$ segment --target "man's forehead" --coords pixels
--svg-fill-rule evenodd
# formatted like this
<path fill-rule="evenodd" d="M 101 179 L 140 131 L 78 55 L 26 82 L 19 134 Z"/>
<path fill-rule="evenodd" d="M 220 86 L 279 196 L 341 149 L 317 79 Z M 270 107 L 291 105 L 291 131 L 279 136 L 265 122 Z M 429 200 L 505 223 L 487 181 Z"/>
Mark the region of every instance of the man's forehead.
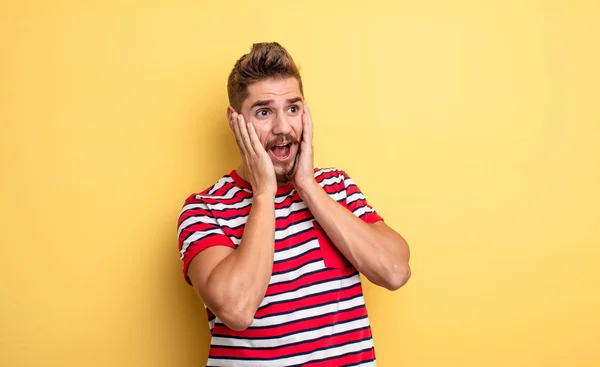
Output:
<path fill-rule="evenodd" d="M 248 101 L 252 104 L 258 100 L 271 100 L 275 101 L 282 100 L 287 100 L 293 98 L 302 97 L 298 82 L 295 78 L 283 78 L 281 79 L 268 79 L 251 84 L 248 88 L 249 95 L 248 96 Z"/>

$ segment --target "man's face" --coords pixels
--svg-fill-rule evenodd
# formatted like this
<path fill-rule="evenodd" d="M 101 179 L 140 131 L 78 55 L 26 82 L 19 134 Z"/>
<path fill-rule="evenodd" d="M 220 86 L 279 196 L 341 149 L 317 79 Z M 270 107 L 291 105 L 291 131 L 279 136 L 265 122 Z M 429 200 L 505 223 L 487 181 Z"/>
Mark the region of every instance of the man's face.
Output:
<path fill-rule="evenodd" d="M 295 170 L 296 158 L 299 152 L 299 147 L 302 135 L 302 127 L 303 101 L 298 82 L 294 77 L 287 78 L 269 79 L 252 84 L 248 88 L 249 96 L 243 103 L 239 112 L 243 115 L 246 121 L 252 123 L 260 141 L 272 160 L 278 183 L 285 184 L 291 181 Z"/>

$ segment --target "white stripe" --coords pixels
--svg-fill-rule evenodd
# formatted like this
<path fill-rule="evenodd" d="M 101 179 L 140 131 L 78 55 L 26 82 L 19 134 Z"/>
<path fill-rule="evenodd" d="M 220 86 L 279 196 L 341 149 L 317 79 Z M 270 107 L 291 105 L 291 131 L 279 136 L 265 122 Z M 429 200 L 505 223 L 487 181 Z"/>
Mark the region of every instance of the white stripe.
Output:
<path fill-rule="evenodd" d="M 346 198 L 346 203 L 348 204 L 355 201 L 360 200 L 366 200 L 364 196 L 361 192 L 357 192 L 351 195 Z"/>
<path fill-rule="evenodd" d="M 183 207 L 180 213 L 180 217 L 185 211 L 189 210 L 198 209 L 209 210 L 208 206 L 203 202 L 199 203 L 188 204 Z"/>
<path fill-rule="evenodd" d="M 276 218 L 287 217 L 289 214 L 297 212 L 303 210 L 307 208 L 306 204 L 302 201 L 300 202 L 295 202 L 290 205 L 290 206 L 278 209 L 275 209 L 275 214 Z"/>
<path fill-rule="evenodd" d="M 232 186 L 224 195 L 217 196 L 211 195 L 196 195 L 196 198 L 199 199 L 207 198 L 216 200 L 220 199 L 224 199 L 224 200 L 228 199 L 232 199 L 236 194 L 242 191 L 246 191 L 249 192 L 249 191 L 242 188 L 240 188 L 236 186 Z"/>
<path fill-rule="evenodd" d="M 345 344 L 341 346 L 313 352 L 305 355 L 295 356 L 287 358 L 282 358 L 271 360 L 225 360 L 209 358 L 207 364 L 213 366 L 225 367 L 232 366 L 241 367 L 250 366 L 254 367 L 258 365 L 267 367 L 270 366 L 274 366 L 279 367 L 287 365 L 303 364 L 315 360 L 319 360 L 333 357 L 366 349 L 373 348 L 373 339 Z"/>
<path fill-rule="evenodd" d="M 346 187 L 347 188 L 351 186 L 356 186 L 355 182 L 350 178 L 349 177 L 345 179 L 344 183 Z"/>
<path fill-rule="evenodd" d="M 177 235 L 179 239 L 181 235 L 182 230 L 187 227 L 197 223 L 204 223 L 212 225 L 218 225 L 216 220 L 212 217 L 203 215 L 204 216 L 200 216 L 190 217 L 185 220 L 180 224 Z"/>
<path fill-rule="evenodd" d="M 351 331 L 369 326 L 369 319 L 365 318 L 357 320 L 343 322 L 313 330 L 301 332 L 283 337 L 267 339 L 239 339 L 224 337 L 213 337 L 211 344 L 217 346 L 225 346 L 249 348 L 254 348 L 271 347 L 275 345 L 279 347 L 283 347 L 288 344 L 299 342 L 309 342 L 315 339 L 339 333 Z"/>
<path fill-rule="evenodd" d="M 252 203 L 252 197 L 249 197 L 237 202 L 230 204 L 218 203 L 214 204 L 210 204 L 209 206 L 211 210 L 215 210 L 222 211 L 226 210 L 237 209 L 248 206 Z"/>
<path fill-rule="evenodd" d="M 197 231 L 190 235 L 183 243 L 182 249 L 180 251 L 181 257 L 180 255 L 180 260 L 183 260 L 185 253 L 191 244 L 196 241 L 213 233 L 224 234 L 224 233 L 221 229 L 217 227 L 217 228 L 211 230 L 203 231 Z"/>
<path fill-rule="evenodd" d="M 366 362 L 356 365 L 351 366 L 353 367 L 376 367 L 376 361 L 368 361 L 370 362 Z"/>
<path fill-rule="evenodd" d="M 306 221 L 289 227 L 285 229 L 275 231 L 275 240 L 280 240 L 289 236 L 292 236 L 302 231 L 307 229 L 312 228 L 313 224 L 312 225 L 313 219 L 307 219 Z M 241 239 L 233 236 L 228 236 L 231 240 L 236 246 L 241 243 Z"/>
<path fill-rule="evenodd" d="M 216 227 L 216 228 L 204 231 L 197 231 L 190 235 L 185 241 L 185 243 L 191 243 L 203 238 L 211 234 L 215 233 L 224 234 L 220 227 Z"/>
<path fill-rule="evenodd" d="M 294 192 L 295 192 L 295 189 L 289 193 L 284 195 L 278 196 L 276 196 L 274 201 L 276 205 L 277 204 L 280 204 L 287 199 L 292 197 Z"/>
<path fill-rule="evenodd" d="M 285 229 L 281 230 L 276 230 L 275 233 L 275 240 L 280 240 L 287 237 L 298 233 L 302 231 L 313 227 L 313 219 L 307 219 L 306 221 L 296 224 L 290 226 Z"/>
<path fill-rule="evenodd" d="M 275 295 L 264 297 L 259 307 L 265 307 L 274 302 L 296 300 L 294 299 L 302 298 L 317 293 L 329 291 L 351 286 L 360 283 L 360 276 L 355 275 L 345 279 L 338 279 L 318 284 L 313 285 L 300 289 L 289 292 L 286 292 Z"/>
<path fill-rule="evenodd" d="M 330 197 L 336 201 L 338 201 L 338 202 L 342 200 L 346 197 L 346 192 L 344 191 L 340 191 L 332 194 L 329 194 Z"/>
<path fill-rule="evenodd" d="M 366 213 L 373 213 L 374 211 L 373 209 L 365 205 L 354 210 L 353 213 L 355 216 L 359 217 Z"/>
<path fill-rule="evenodd" d="M 288 314 L 279 315 L 267 317 L 260 319 L 254 319 L 251 325 L 253 327 L 268 327 L 277 326 L 283 323 L 298 321 L 313 317 L 320 316 L 327 313 L 335 313 L 363 305 L 364 305 L 364 301 L 363 296 L 359 295 L 352 299 L 325 305 L 318 306 L 293 312 Z"/>
<path fill-rule="evenodd" d="M 323 174 L 333 172 L 338 170 L 335 168 L 328 168 L 326 169 L 322 169 L 318 170 L 314 173 L 314 177 L 317 178 Z"/>
<path fill-rule="evenodd" d="M 343 179 L 343 177 L 341 176 L 335 176 L 333 177 L 327 178 L 320 182 L 321 187 L 326 186 L 333 184 L 338 184 L 342 183 Z"/>
<path fill-rule="evenodd" d="M 248 217 L 249 216 L 243 216 L 239 217 L 230 219 L 219 218 L 215 221 L 217 221 L 219 226 L 221 227 L 236 228 L 238 227 L 246 224 Z"/>
<path fill-rule="evenodd" d="M 220 211 L 232 209 L 237 209 L 251 205 L 253 197 L 249 197 L 234 203 L 229 204 L 221 203 L 211 204 L 209 205 L 210 209 L 214 210 L 218 210 Z M 276 204 L 280 204 L 290 196 L 288 195 L 283 195 L 281 196 L 275 197 L 274 202 Z"/>
<path fill-rule="evenodd" d="M 319 247 L 319 243 L 317 239 L 314 239 L 300 246 L 294 247 L 293 248 L 276 251 L 274 255 L 274 261 L 280 261 L 297 256 L 298 256 L 311 250 Z"/>
<path fill-rule="evenodd" d="M 284 273 L 272 275 L 270 279 L 269 285 L 273 285 L 275 284 L 293 280 L 297 279 L 304 274 L 323 269 L 325 269 L 323 262 L 319 261 L 320 262 L 313 262 L 305 265 L 297 269 Z"/>
<path fill-rule="evenodd" d="M 231 183 L 236 182 L 230 177 L 223 177 L 218 181 L 208 193 L 208 195 L 212 195 L 215 192 L 221 188 L 227 183 Z"/>

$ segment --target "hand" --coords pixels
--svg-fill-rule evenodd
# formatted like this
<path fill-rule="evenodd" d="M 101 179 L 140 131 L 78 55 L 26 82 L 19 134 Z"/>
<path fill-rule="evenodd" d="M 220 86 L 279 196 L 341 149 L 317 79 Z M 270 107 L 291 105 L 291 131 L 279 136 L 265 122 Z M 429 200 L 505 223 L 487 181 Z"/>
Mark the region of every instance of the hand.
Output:
<path fill-rule="evenodd" d="M 314 167 L 313 144 L 313 124 L 309 108 L 306 102 L 304 100 L 303 107 L 303 113 L 302 118 L 303 128 L 302 137 L 300 145 L 300 152 L 297 158 L 296 169 L 293 179 L 293 184 L 298 190 L 302 190 L 316 182 L 314 178 Z"/>
<path fill-rule="evenodd" d="M 234 112 L 230 114 L 229 122 L 230 126 L 233 131 L 242 159 L 244 173 L 252 188 L 254 197 L 262 195 L 268 195 L 274 197 L 277 190 L 277 183 L 274 168 L 271 159 L 259 140 L 253 125 L 245 122 L 243 115 Z"/>

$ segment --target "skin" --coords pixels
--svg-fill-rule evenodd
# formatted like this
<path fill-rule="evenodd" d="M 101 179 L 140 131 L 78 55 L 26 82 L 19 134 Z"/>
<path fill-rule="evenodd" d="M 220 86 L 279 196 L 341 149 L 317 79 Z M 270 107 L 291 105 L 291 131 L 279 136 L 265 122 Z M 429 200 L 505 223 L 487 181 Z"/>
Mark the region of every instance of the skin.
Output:
<path fill-rule="evenodd" d="M 236 250 L 225 246 L 213 246 L 203 251 L 192 260 L 188 274 L 197 293 L 211 310 L 229 327 L 235 330 L 244 330 L 251 324 L 268 286 L 273 265 L 275 221 L 274 200 L 278 185 L 292 183 L 311 212 L 333 243 L 358 271 L 373 283 L 390 290 L 397 290 L 407 282 L 411 274 L 409 263 L 410 254 L 407 243 L 401 236 L 382 221 L 372 224 L 366 223 L 327 195 L 314 178 L 313 125 L 310 111 L 300 92 L 298 82 L 293 78 L 263 80 L 248 87 L 249 95 L 242 105 L 239 113 L 230 106 L 227 110 L 228 119 L 243 160 L 237 171 L 242 178 L 251 184 L 253 192 L 253 202 L 241 242 Z M 282 159 L 277 157 L 270 148 L 274 145 L 288 143 L 289 153 Z"/>

